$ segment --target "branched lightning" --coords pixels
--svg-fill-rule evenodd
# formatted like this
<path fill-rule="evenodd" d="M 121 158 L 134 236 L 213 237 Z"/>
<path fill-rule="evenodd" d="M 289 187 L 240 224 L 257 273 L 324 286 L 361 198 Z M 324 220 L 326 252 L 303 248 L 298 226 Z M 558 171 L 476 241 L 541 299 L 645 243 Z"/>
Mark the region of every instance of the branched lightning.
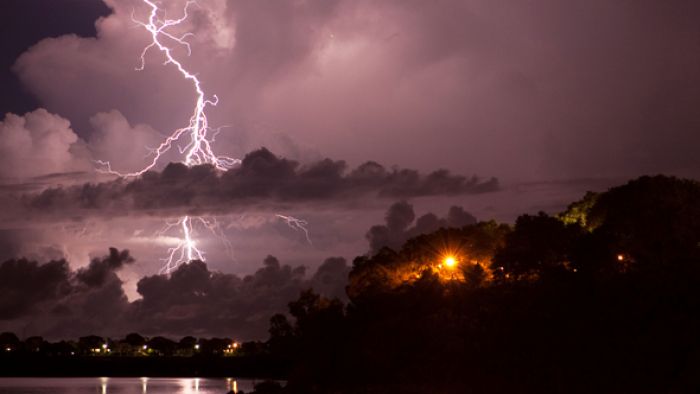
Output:
<path fill-rule="evenodd" d="M 192 53 L 190 44 L 186 40 L 193 33 L 185 33 L 179 37 L 169 32 L 169 28 L 182 24 L 189 16 L 189 8 L 197 3 L 191 0 L 186 3 L 183 12 L 183 16 L 177 19 L 159 18 L 159 8 L 153 0 L 141 0 L 151 9 L 147 22 L 140 21 L 132 15 L 132 20 L 151 34 L 151 43 L 145 47 L 141 53 L 140 63 L 135 69 L 140 70 L 145 69 L 146 61 L 146 56 L 150 50 L 155 48 L 162 53 L 165 59 L 163 65 L 173 65 L 185 79 L 191 82 L 196 93 L 196 101 L 193 114 L 187 126 L 174 131 L 156 148 L 152 149 L 152 158 L 150 163 L 140 170 L 128 173 L 119 172 L 113 169 L 109 161 L 98 160 L 99 167 L 98 171 L 124 177 L 136 177 L 155 167 L 162 156 L 171 149 L 174 143 L 184 135 L 189 135 L 189 142 L 183 147 L 179 148 L 180 153 L 185 155 L 183 163 L 189 166 L 204 164 L 210 164 L 223 171 L 227 170 L 240 163 L 240 160 L 226 156 L 219 156 L 214 153 L 211 144 L 218 131 L 210 128 L 207 116 L 205 111 L 208 106 L 217 106 L 218 98 L 215 94 L 211 99 L 207 99 L 197 76 L 186 69 L 181 62 L 174 57 L 172 48 L 163 43 L 168 40 L 186 48 L 189 57 Z M 213 131 L 211 138 L 208 134 Z"/>
<path fill-rule="evenodd" d="M 221 227 L 216 218 L 195 217 L 185 216 L 174 222 L 168 222 L 155 234 L 159 236 L 163 236 L 173 229 L 178 228 L 181 233 L 183 238 L 177 242 L 176 246 L 172 247 L 167 250 L 167 256 L 163 259 L 164 265 L 159 272 L 161 274 L 169 274 L 182 264 L 195 260 L 205 261 L 205 254 L 202 250 L 198 249 L 194 236 L 196 232 L 195 225 L 199 225 L 218 237 L 226 247 L 228 253 L 231 254 L 232 245 L 225 236 Z"/>
<path fill-rule="evenodd" d="M 301 231 L 303 232 L 308 243 L 312 244 L 307 227 L 308 223 L 306 220 L 300 219 L 294 217 L 282 215 L 280 214 L 276 214 L 276 217 L 280 218 L 286 222 L 288 226 L 296 231 Z"/>
<path fill-rule="evenodd" d="M 189 136 L 189 140 L 184 147 L 178 146 L 179 153 L 184 155 L 183 163 L 188 166 L 209 164 L 221 171 L 226 171 L 241 163 L 240 159 L 216 155 L 211 146 L 221 128 L 210 128 L 205 110 L 210 106 L 216 106 L 219 98 L 215 95 L 208 99 L 196 74 L 187 70 L 173 54 L 173 48 L 164 43 L 169 41 L 186 49 L 188 56 L 192 55 L 191 44 L 186 40 L 194 34 L 188 32 L 179 36 L 172 33 L 170 28 L 180 25 L 188 19 L 190 7 L 198 4 L 195 0 L 188 0 L 185 5 L 181 17 L 176 19 L 168 19 L 164 12 L 160 10 L 155 0 L 141 0 L 150 10 L 149 16 L 146 22 L 138 20 L 132 11 L 132 21 L 150 33 L 151 41 L 140 53 L 140 62 L 135 70 L 142 71 L 146 66 L 146 57 L 150 50 L 157 49 L 165 58 L 163 65 L 173 65 L 183 77 L 192 83 L 196 96 L 194 110 L 187 126 L 173 131 L 158 147 L 148 149 L 151 160 L 146 166 L 137 171 L 125 173 L 114 170 L 109 161 L 96 160 L 99 172 L 125 177 L 137 177 L 154 168 L 164 154 L 172 149 L 173 145 L 184 136 Z M 194 240 L 195 224 L 199 224 L 214 234 L 226 245 L 227 251 L 231 253 L 231 245 L 215 218 L 195 217 L 185 216 L 174 222 L 169 222 L 157 233 L 161 236 L 177 227 L 182 237 L 175 246 L 168 249 L 167 257 L 163 258 L 164 264 L 160 271 L 161 274 L 169 274 L 182 264 L 196 259 L 205 261 L 205 253 L 198 248 Z M 307 241 L 311 244 L 306 221 L 292 217 L 277 214 L 277 217 L 285 221 L 292 229 L 303 232 Z"/>
<path fill-rule="evenodd" d="M 181 264 L 197 259 L 203 261 L 205 260 L 204 253 L 197 248 L 195 242 L 192 237 L 193 229 L 192 218 L 185 216 L 176 222 L 171 222 L 167 223 L 160 233 L 162 234 L 176 226 L 180 227 L 184 238 L 174 247 L 168 249 L 168 256 L 163 259 L 164 264 L 159 273 L 162 274 L 169 274 Z"/>

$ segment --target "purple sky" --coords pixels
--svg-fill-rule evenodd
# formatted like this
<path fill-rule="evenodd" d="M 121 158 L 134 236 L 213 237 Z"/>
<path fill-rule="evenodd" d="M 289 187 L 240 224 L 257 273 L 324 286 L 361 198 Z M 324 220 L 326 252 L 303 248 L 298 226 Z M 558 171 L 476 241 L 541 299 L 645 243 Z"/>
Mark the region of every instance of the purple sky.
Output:
<path fill-rule="evenodd" d="M 150 36 L 130 18 L 145 19 L 147 11 L 140 0 L 7 0 L 0 2 L 0 110 L 9 113 L 0 120 L 0 198 L 6 207 L 0 232 L 3 259 L 25 256 L 41 262 L 64 257 L 70 262 L 69 278 L 76 294 L 90 286 L 78 283 L 80 269 L 88 270 L 90 259 L 103 257 L 110 247 L 129 250 L 137 262 L 110 266 L 124 284 L 115 308 L 134 314 L 132 302 L 144 295 L 136 289 L 139 278 L 157 273 L 166 249 L 177 241 L 178 233 L 157 234 L 165 222 L 193 212 L 216 216 L 231 247 L 200 229 L 198 243 L 206 251 L 208 269 L 236 276 L 255 275 L 269 254 L 286 264 L 310 267 L 304 280 L 282 273 L 288 283 L 312 280 L 316 268 L 330 255 L 351 259 L 370 250 L 365 234 L 372 225 L 383 223 L 386 210 L 395 201 L 409 199 L 418 217 L 429 212 L 447 218 L 449 206 L 461 206 L 480 220 L 512 221 L 519 213 L 555 212 L 590 189 L 597 190 L 642 174 L 666 173 L 697 178 L 700 174 L 700 110 L 700 4 L 696 1 L 539 1 L 309 0 L 269 1 L 199 0 L 188 22 L 172 30 L 177 36 L 191 31 L 192 56 L 180 48 L 174 52 L 199 77 L 207 94 L 219 96 L 219 104 L 208 111 L 211 123 L 222 128 L 213 147 L 219 153 L 241 158 L 266 146 L 277 158 L 263 158 L 228 175 L 227 181 L 190 184 L 201 175 L 178 173 L 167 189 L 153 179 L 143 181 L 137 194 L 125 184 L 105 183 L 97 189 L 84 189 L 84 182 L 112 182 L 112 178 L 96 175 L 94 160 L 110 160 L 117 169 L 131 172 L 146 164 L 148 151 L 174 129 L 186 125 L 195 100 L 191 87 L 156 51 L 148 54 L 144 71 L 135 70 Z M 31 312 L 4 321 L 0 311 L 0 325 L 48 334 L 73 334 L 64 324 L 45 317 L 58 306 L 42 298 Z M 275 217 L 275 212 L 307 219 L 313 244 Z M 358 180 L 357 168 L 369 160 L 382 164 L 386 175 Z M 167 1 L 169 17 L 180 16 L 184 1 Z M 418 172 L 416 179 L 399 178 L 400 168 Z M 170 153 L 157 170 L 182 157 Z M 50 188 L 51 196 L 38 200 L 36 194 Z M 256 332 L 241 322 L 241 334 Z M 248 315 L 265 314 L 249 305 Z M 440 169 L 450 170 L 448 175 L 429 175 Z M 153 323 L 147 330 L 167 332 Z M 488 181 L 498 178 L 498 192 Z"/>

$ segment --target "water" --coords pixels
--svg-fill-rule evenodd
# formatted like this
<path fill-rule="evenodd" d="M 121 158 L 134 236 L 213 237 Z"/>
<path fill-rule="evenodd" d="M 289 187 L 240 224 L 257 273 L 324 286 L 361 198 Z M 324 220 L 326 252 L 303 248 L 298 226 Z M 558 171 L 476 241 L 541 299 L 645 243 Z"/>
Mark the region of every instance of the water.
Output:
<path fill-rule="evenodd" d="M 152 394 L 226 394 L 229 390 L 251 392 L 256 381 L 248 379 L 220 378 L 0 378 L 0 394 Z"/>

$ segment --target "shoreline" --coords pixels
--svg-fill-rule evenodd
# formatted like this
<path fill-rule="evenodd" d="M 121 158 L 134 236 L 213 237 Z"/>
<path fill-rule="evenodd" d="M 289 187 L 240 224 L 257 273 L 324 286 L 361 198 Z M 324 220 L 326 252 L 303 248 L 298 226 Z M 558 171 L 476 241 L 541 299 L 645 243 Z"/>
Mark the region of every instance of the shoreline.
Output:
<path fill-rule="evenodd" d="M 286 380 L 290 367 L 289 361 L 271 357 L 105 357 L 82 356 L 60 357 L 46 357 L 17 356 L 0 358 L 0 378 L 14 378 L 43 377 L 48 378 L 133 377 L 182 378 L 187 377 L 198 378 L 225 378 L 234 376 L 240 378 L 267 380 L 265 379 Z"/>

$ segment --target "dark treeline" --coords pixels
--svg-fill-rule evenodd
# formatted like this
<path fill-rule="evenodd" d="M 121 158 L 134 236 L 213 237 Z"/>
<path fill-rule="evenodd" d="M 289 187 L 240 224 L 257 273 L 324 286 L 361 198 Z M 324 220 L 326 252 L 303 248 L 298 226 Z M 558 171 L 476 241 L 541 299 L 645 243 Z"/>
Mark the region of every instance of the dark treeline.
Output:
<path fill-rule="evenodd" d="M 449 228 L 408 240 L 397 252 L 386 248 L 371 256 L 357 257 L 349 279 L 347 304 L 307 291 L 289 305 L 289 316 L 278 315 L 271 318 L 269 349 L 274 354 L 290 359 L 294 366 L 284 393 L 416 392 L 515 393 L 539 392 L 654 393 L 699 392 L 700 376 L 700 183 L 661 176 L 643 177 L 600 194 L 590 193 L 559 215 L 522 215 L 513 226 L 483 222 L 459 228 Z M 283 389 L 270 385 L 258 392 L 277 392 Z"/>
<path fill-rule="evenodd" d="M 197 338 L 190 336 L 184 337 L 177 341 L 161 336 L 147 338 L 137 333 L 131 333 L 120 339 L 105 338 L 95 335 L 80 337 L 77 341 L 69 340 L 63 340 L 56 342 L 49 342 L 38 336 L 29 337 L 21 341 L 16 334 L 9 332 L 0 333 L 0 345 L 5 356 L 20 355 L 32 355 L 53 357 L 70 356 L 100 356 L 105 357 L 134 356 L 168 356 L 189 357 L 197 355 L 208 356 L 228 356 L 259 355 L 264 353 L 265 345 L 260 342 L 251 341 L 242 343 L 229 338 Z"/>
<path fill-rule="evenodd" d="M 211 376 L 266 377 L 277 378 L 287 375 L 289 368 L 288 361 L 270 354 L 265 343 L 258 342 L 238 342 L 228 338 L 198 338 L 187 336 L 176 341 L 160 336 L 148 338 L 136 333 L 127 334 L 123 339 L 115 340 L 94 335 L 81 337 L 77 340 L 50 342 L 36 336 L 20 340 L 13 332 L 0 333 L 0 376 Z"/>

